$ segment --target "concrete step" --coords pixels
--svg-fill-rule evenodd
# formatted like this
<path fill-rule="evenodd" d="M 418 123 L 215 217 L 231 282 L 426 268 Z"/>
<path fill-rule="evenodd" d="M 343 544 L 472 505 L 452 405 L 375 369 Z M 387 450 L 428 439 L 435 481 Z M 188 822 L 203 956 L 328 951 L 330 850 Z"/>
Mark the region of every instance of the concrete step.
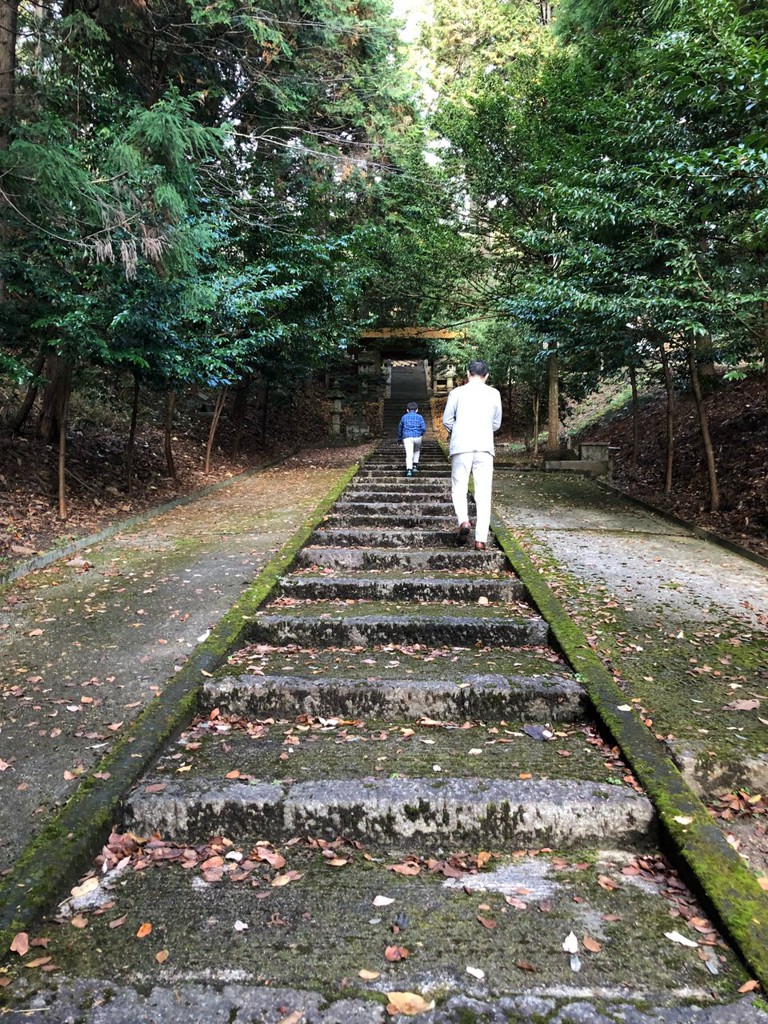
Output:
<path fill-rule="evenodd" d="M 406 512 L 411 510 L 427 516 L 453 516 L 453 505 L 447 500 L 438 502 L 408 495 L 411 500 L 407 502 L 401 500 L 394 502 L 383 500 L 369 500 L 364 496 L 339 500 L 333 507 L 333 514 L 343 514 L 347 513 L 373 515 L 391 515 L 393 510 L 393 504 L 397 504 L 399 510 Z"/>
<path fill-rule="evenodd" d="M 313 545 L 344 546 L 364 548 L 452 548 L 457 549 L 456 528 L 436 530 L 409 528 L 402 529 L 392 528 L 367 529 L 363 528 L 329 528 L 321 527 L 312 534 L 308 544 Z M 488 540 L 488 554 L 499 547 L 492 535 Z M 477 552 L 472 549 L 472 554 L 480 561 L 487 555 L 483 552 Z"/>
<path fill-rule="evenodd" d="M 311 615 L 289 609 L 280 614 L 259 613 L 248 627 L 251 642 L 272 645 L 297 644 L 302 647 L 325 646 L 367 648 L 376 644 L 399 643 L 417 643 L 435 646 L 471 647 L 543 645 L 548 643 L 549 630 L 546 621 L 536 616 L 512 618 L 490 615 L 444 615 L 428 617 L 423 606 L 414 614 L 341 614 Z"/>
<path fill-rule="evenodd" d="M 372 491 L 369 487 L 359 488 L 351 486 L 346 489 L 342 500 L 352 502 L 356 501 L 387 503 L 397 502 L 401 503 L 428 502 L 441 504 L 450 502 L 450 487 L 424 487 L 412 481 L 404 480 L 401 486 L 387 485 Z"/>
<path fill-rule="evenodd" d="M 297 556 L 297 565 L 302 566 L 314 566 L 341 569 L 385 570 L 394 569 L 474 571 L 481 575 L 490 571 L 502 571 L 508 569 L 507 558 L 501 551 L 490 549 L 483 554 L 472 549 L 457 548 L 445 550 L 404 549 L 333 547 L 329 545 L 311 545 L 302 549 Z"/>
<path fill-rule="evenodd" d="M 381 483 L 396 482 L 406 479 L 404 467 L 398 466 L 388 470 L 368 470 L 364 468 L 359 471 L 355 478 L 356 481 Z M 411 479 L 415 482 L 434 483 L 450 483 L 451 476 L 449 468 L 429 470 L 424 469 Z"/>
<path fill-rule="evenodd" d="M 216 679 L 243 674 L 270 676 L 310 678 L 334 678 L 357 684 L 363 677 L 373 691 L 404 679 L 414 682 L 430 679 L 456 681 L 473 677 L 493 676 L 502 679 L 536 678 L 573 679 L 570 669 L 550 647 L 531 647 L 488 650 L 477 648 L 434 647 L 422 644 L 394 644 L 374 645 L 363 652 L 356 648 L 279 647 L 254 643 L 246 645 L 229 659 L 228 665 L 210 678 Z"/>
<path fill-rule="evenodd" d="M 351 510 L 333 511 L 324 519 L 325 526 L 337 528 L 348 527 L 365 527 L 387 529 L 433 529 L 442 532 L 453 527 L 454 518 L 452 506 L 447 505 L 439 514 L 429 514 L 405 510 L 393 514 L 391 505 L 386 515 L 382 511 L 369 513 Z"/>
<path fill-rule="evenodd" d="M 364 470 L 375 472 L 396 472 L 404 469 L 406 464 L 404 451 L 402 449 L 397 455 L 387 459 L 368 459 L 364 465 Z M 415 467 L 418 473 L 438 471 L 443 472 L 449 468 L 445 459 L 430 459 L 422 455 Z"/>
<path fill-rule="evenodd" d="M 571 678 L 557 675 L 530 676 L 489 674 L 457 675 L 448 680 L 444 678 L 413 679 L 403 674 L 399 678 L 379 679 L 373 684 L 365 678 L 278 676 L 244 673 L 206 680 L 201 705 L 207 712 L 217 707 L 225 714 L 252 718 L 310 716 L 353 718 L 399 718 L 412 721 L 419 718 L 496 721 L 512 718 L 525 722 L 574 723 L 582 718 L 586 707 L 586 698 L 581 686 Z M 314 664 L 308 660 L 303 667 L 306 671 Z"/>
<path fill-rule="evenodd" d="M 149 776 L 127 799 L 124 827 L 141 836 L 155 834 L 192 844 L 220 834 L 246 843 L 269 837 L 274 842 L 302 835 L 332 840 L 340 835 L 365 842 L 370 848 L 410 849 L 428 839 L 431 849 L 445 845 L 481 844 L 485 847 L 579 849 L 593 844 L 597 835 L 606 847 L 616 849 L 646 849 L 653 836 L 654 817 L 651 802 L 628 788 L 596 781 L 536 779 L 458 778 L 333 778 L 281 782 L 229 779 L 217 778 Z"/>
<path fill-rule="evenodd" d="M 123 869 L 102 874 L 95 898 L 104 908 L 98 915 L 86 910 L 87 928 L 53 927 L 48 953 L 60 969 L 49 987 L 24 1003 L 42 1021 L 98 1024 L 276 1023 L 295 1013 L 306 1024 L 384 1024 L 390 992 L 414 992 L 436 1008 L 416 1018 L 434 1024 L 619 1024 L 766 1024 L 768 1016 L 752 994 L 742 997 L 735 990 L 748 978 L 732 951 L 704 946 L 692 949 L 659 938 L 674 928 L 698 943 L 703 937 L 682 919 L 670 923 L 670 903 L 653 871 L 655 858 L 639 859 L 593 847 L 572 855 L 496 853 L 478 870 L 476 857 L 453 849 L 437 852 L 429 841 L 406 862 L 393 856 L 375 862 L 350 845 L 322 851 L 305 840 L 276 850 L 287 862 L 277 869 L 256 858 L 250 846 L 212 841 L 195 849 L 182 849 L 157 839 L 139 848 L 129 837 L 115 835 L 109 846 L 107 866 L 122 862 Z M 579 974 L 561 945 L 571 931 L 578 938 Z M 200 866 L 220 856 L 222 880 Z M 139 941 L 135 933 L 142 922 L 153 923 L 153 934 Z M 599 941 L 599 952 L 591 952 L 582 945 L 585 935 Z M 694 917 L 707 916 L 683 888 Z M 389 947 L 405 950 L 395 963 L 385 957 Z M 390 868 L 410 863 L 412 875 L 398 874 Z M 711 956 L 718 975 L 711 975 L 701 956 Z M 155 953 L 167 950 L 167 963 L 156 963 Z M 290 875 L 287 885 L 271 885 L 276 877 Z M 15 987 L 40 971 L 26 971 Z M 637 885 L 622 869 L 637 871 Z M 601 877 L 614 883 L 607 889 L 596 882 Z"/>
<path fill-rule="evenodd" d="M 491 602 L 509 603 L 524 600 L 525 589 L 519 580 L 511 576 L 507 579 L 469 578 L 457 580 L 421 578 L 409 576 L 398 579 L 371 577 L 317 577 L 291 576 L 283 578 L 276 591 L 276 596 L 307 600 L 327 600 L 333 598 L 357 600 L 438 602 L 445 601 L 459 601 L 470 605 L 483 596 Z"/>

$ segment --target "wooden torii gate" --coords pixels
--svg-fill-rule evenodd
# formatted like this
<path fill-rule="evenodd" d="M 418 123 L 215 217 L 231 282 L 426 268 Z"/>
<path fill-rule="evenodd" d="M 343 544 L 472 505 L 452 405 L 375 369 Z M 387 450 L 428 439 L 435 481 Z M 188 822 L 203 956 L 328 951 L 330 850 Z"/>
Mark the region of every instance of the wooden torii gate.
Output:
<path fill-rule="evenodd" d="M 435 393 L 453 389 L 456 373 L 455 367 L 448 364 L 436 367 L 427 343 L 433 341 L 463 339 L 464 332 L 448 329 L 411 326 L 364 329 L 360 335 L 361 350 L 357 354 L 359 372 L 381 373 L 383 361 L 390 359 L 415 360 L 423 359 L 427 365 L 429 385 Z"/>

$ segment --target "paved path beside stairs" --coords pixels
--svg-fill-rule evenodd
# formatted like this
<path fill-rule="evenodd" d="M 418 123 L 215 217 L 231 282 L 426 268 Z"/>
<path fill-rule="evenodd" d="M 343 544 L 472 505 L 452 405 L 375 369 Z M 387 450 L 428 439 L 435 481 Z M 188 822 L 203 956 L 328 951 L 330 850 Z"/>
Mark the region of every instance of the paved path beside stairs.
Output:
<path fill-rule="evenodd" d="M 569 1024 L 766 1024 L 768 1015 L 735 991 L 748 976 L 687 889 L 658 853 L 653 809 L 615 752 L 599 737 L 579 683 L 549 643 L 549 633 L 495 542 L 484 553 L 456 546 L 448 489 L 448 465 L 437 444 L 427 441 L 417 477 L 404 480 L 402 448 L 387 442 L 368 460 L 251 625 L 249 641 L 225 669 L 207 680 L 200 717 L 136 787 L 93 875 L 42 929 L 56 973 L 27 972 L 11 986 L 33 1019 L 106 1024 L 119 1021 L 368 1024 L 415 1012 L 425 1021 Z"/>

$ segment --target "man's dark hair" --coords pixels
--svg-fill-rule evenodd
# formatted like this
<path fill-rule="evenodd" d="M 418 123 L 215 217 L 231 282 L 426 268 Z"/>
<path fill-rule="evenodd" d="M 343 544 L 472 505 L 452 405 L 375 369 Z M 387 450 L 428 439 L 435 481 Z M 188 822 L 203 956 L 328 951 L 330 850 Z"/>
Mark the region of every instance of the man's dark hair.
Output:
<path fill-rule="evenodd" d="M 468 373 L 472 376 L 477 376 L 482 377 L 487 376 L 489 372 L 487 364 L 482 360 L 474 360 L 468 364 Z"/>
<path fill-rule="evenodd" d="M 412 401 L 408 403 L 407 408 L 408 411 L 416 411 L 418 408 L 418 403 Z"/>

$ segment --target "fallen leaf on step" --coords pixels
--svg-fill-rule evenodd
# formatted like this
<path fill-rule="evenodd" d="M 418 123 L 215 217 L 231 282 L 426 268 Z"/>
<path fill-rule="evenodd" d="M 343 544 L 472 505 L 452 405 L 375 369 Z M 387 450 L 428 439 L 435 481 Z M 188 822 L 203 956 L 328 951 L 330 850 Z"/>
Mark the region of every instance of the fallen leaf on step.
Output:
<path fill-rule="evenodd" d="M 362 969 L 358 972 L 358 976 L 363 980 L 368 981 L 372 981 L 377 979 L 381 976 L 379 972 L 366 969 Z"/>
<path fill-rule="evenodd" d="M 738 993 L 745 993 L 759 989 L 760 984 L 756 979 L 751 979 L 738 988 Z"/>
<path fill-rule="evenodd" d="M 377 907 L 381 907 L 390 905 L 396 901 L 392 898 L 381 895 L 377 895 L 373 901 L 373 905 Z"/>
<path fill-rule="evenodd" d="M 386 1008 L 390 1015 L 402 1014 L 407 1015 L 414 1015 L 429 1011 L 433 1009 L 435 1005 L 434 1000 L 428 1002 L 421 996 L 415 993 L 405 992 L 391 992 L 387 994 L 389 1002 Z"/>
<path fill-rule="evenodd" d="M 487 929 L 492 930 L 497 927 L 497 922 L 494 920 L 486 918 L 480 915 L 476 916 L 477 921 Z"/>
<path fill-rule="evenodd" d="M 605 890 L 610 891 L 618 889 L 619 885 L 609 877 L 604 875 L 599 875 L 597 880 L 599 885 Z"/>
<path fill-rule="evenodd" d="M 485 972 L 481 969 L 471 966 L 467 966 L 466 970 L 468 974 L 469 974 L 479 980 L 483 980 L 485 976 Z"/>
<path fill-rule="evenodd" d="M 275 876 L 271 883 L 271 887 L 281 887 L 293 881 L 301 878 L 302 874 L 298 871 L 292 870 L 280 875 Z"/>
<path fill-rule="evenodd" d="M 151 934 L 153 927 L 150 922 L 144 922 L 139 928 L 136 934 L 136 938 L 143 938 Z"/>
<path fill-rule="evenodd" d="M 281 1019 L 277 1024 L 299 1024 L 304 1015 L 303 1010 L 296 1010 L 287 1016 Z"/>
<path fill-rule="evenodd" d="M 78 929 L 83 929 L 88 926 L 88 922 L 87 918 L 81 915 L 77 915 L 72 918 L 70 923 L 74 927 Z"/>
<path fill-rule="evenodd" d="M 162 964 L 166 962 L 170 955 L 168 949 L 164 949 L 159 951 L 155 954 L 155 958 L 158 963 Z"/>
<path fill-rule="evenodd" d="M 588 935 L 583 935 L 582 942 L 584 948 L 591 952 L 596 953 L 600 952 L 602 949 L 602 944 L 590 936 Z"/>
<path fill-rule="evenodd" d="M 410 952 L 406 947 L 398 946 L 388 946 L 385 950 L 385 959 L 389 962 L 397 962 L 401 960 L 406 959 L 410 956 Z"/>
<path fill-rule="evenodd" d="M 419 874 L 421 870 L 421 868 L 419 864 L 412 862 L 407 862 L 403 864 L 391 865 L 387 865 L 386 869 L 398 874 L 409 876 L 415 876 Z"/>
<path fill-rule="evenodd" d="M 563 951 L 570 953 L 576 953 L 578 950 L 578 940 L 574 932 L 571 931 L 562 944 Z"/>
<path fill-rule="evenodd" d="M 731 711 L 749 711 L 758 709 L 760 706 L 760 701 L 753 699 L 737 699 L 723 706 L 722 710 Z"/>
<path fill-rule="evenodd" d="M 37 968 L 49 963 L 52 959 L 51 955 L 45 957 L 37 958 L 24 964 L 25 967 L 31 969 Z"/>
<path fill-rule="evenodd" d="M 282 854 L 276 851 L 264 847 L 258 846 L 254 850 L 251 856 L 259 860 L 267 862 L 274 868 L 278 870 L 285 866 L 286 861 Z"/>
<path fill-rule="evenodd" d="M 29 937 L 27 932 L 21 932 L 16 934 L 10 945 L 10 951 L 16 953 L 20 956 L 25 956 L 29 950 Z"/>

